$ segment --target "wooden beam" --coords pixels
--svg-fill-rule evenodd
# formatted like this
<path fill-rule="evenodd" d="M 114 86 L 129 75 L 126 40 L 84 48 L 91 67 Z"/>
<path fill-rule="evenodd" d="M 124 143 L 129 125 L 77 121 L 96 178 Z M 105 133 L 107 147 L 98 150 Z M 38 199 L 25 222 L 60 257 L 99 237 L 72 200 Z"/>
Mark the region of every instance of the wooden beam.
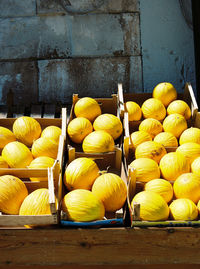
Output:
<path fill-rule="evenodd" d="M 152 264 L 171 264 L 170 268 L 173 268 L 173 264 L 200 264 L 200 255 L 198 255 L 200 247 L 200 234 L 198 228 L 177 228 L 171 229 L 167 228 L 147 229 L 116 228 L 96 229 L 60 229 L 46 228 L 44 229 L 0 229 L 0 266 L 10 265 L 17 266 L 22 265 L 26 266 L 41 265 L 46 266 L 50 265 L 59 266 L 73 266 L 77 265 L 81 268 L 85 266 L 108 266 L 120 265 L 127 266 L 139 264 L 143 265 Z"/>

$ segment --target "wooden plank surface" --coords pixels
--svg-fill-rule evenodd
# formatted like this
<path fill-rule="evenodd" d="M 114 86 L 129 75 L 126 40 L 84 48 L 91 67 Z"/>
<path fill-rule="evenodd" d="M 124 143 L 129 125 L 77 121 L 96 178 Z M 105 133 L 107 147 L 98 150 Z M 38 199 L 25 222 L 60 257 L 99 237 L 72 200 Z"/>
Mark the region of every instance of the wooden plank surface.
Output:
<path fill-rule="evenodd" d="M 198 255 L 200 247 L 200 234 L 198 228 L 151 229 L 112 228 L 108 229 L 56 229 L 51 228 L 47 229 L 0 229 L 0 266 L 7 265 L 19 266 L 20 265 L 49 265 L 70 266 L 75 265 L 82 266 L 91 265 L 89 266 L 100 265 L 127 265 L 127 266 L 139 264 L 200 264 L 200 255 Z"/>

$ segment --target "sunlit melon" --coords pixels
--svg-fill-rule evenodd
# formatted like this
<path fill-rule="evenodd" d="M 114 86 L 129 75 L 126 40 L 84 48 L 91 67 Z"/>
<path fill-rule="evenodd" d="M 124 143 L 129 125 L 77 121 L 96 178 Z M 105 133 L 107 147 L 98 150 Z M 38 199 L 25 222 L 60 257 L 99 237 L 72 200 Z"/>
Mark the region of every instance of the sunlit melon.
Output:
<path fill-rule="evenodd" d="M 159 134 L 155 136 L 154 141 L 159 143 L 163 145 L 165 147 L 178 147 L 178 141 L 176 137 L 171 133 L 167 132 L 163 132 L 159 133 Z"/>
<path fill-rule="evenodd" d="M 175 181 L 177 177 L 179 177 L 181 174 L 190 172 L 190 165 L 186 158 L 180 153 L 176 152 L 169 152 L 171 153 L 167 153 L 160 161 L 160 163 L 159 165 L 162 177 L 167 180 L 171 181 Z"/>
<path fill-rule="evenodd" d="M 18 118 L 14 121 L 13 128 L 13 132 L 17 139 L 19 141 L 30 147 L 33 143 L 34 141 L 40 137 L 42 129 L 41 131 L 41 128 L 40 123 L 35 119 L 31 117 L 25 116 L 23 116 Z"/>
<path fill-rule="evenodd" d="M 136 150 L 135 151 L 135 155 L 136 159 L 141 158 L 149 158 L 154 160 L 158 163 L 159 163 L 161 159 L 167 152 L 164 146 L 161 144 L 154 141 L 146 141 L 137 146 Z"/>
<path fill-rule="evenodd" d="M 138 121 L 140 120 L 142 116 L 142 112 L 140 107 L 137 103 L 132 101 L 129 101 L 125 103 L 125 106 L 128 113 L 129 121 Z"/>
<path fill-rule="evenodd" d="M 149 119 L 145 119 L 140 123 L 139 128 L 140 131 L 144 131 L 148 132 L 151 136 L 153 138 L 159 133 L 163 131 L 163 127 L 160 121 L 157 120 L 152 118 L 147 118 Z"/>
<path fill-rule="evenodd" d="M 68 134 L 71 140 L 75 143 L 82 143 L 85 137 L 93 131 L 93 127 L 91 122 L 87 119 L 82 117 L 77 117 L 79 118 L 74 118 L 73 120 L 69 122 L 67 129 Z"/>
<path fill-rule="evenodd" d="M 157 162 L 151 159 L 147 158 L 138 158 L 140 159 L 136 159 L 130 163 L 130 167 L 134 168 L 135 170 L 136 180 L 139 181 L 143 182 L 147 182 L 153 179 L 160 178 L 160 170 L 158 165 Z"/>
<path fill-rule="evenodd" d="M 191 128 L 186 129 L 181 135 L 179 139 L 179 144 L 181 145 L 185 143 L 192 142 L 200 144 L 200 129 L 195 127 L 191 127 Z"/>
<path fill-rule="evenodd" d="M 93 124 L 94 130 L 99 131 L 97 130 L 102 130 L 108 132 L 113 138 L 115 140 L 122 134 L 123 128 L 122 124 L 119 118 L 116 116 L 115 115 L 106 113 L 101 115 L 96 118 Z"/>
<path fill-rule="evenodd" d="M 3 175 L 5 176 L 0 176 L 0 211 L 7 214 L 18 214 L 19 212 L 20 207 L 23 201 L 26 197 L 28 195 L 28 191 L 24 182 L 17 177 L 10 175 Z"/>
<path fill-rule="evenodd" d="M 130 136 L 131 144 L 132 148 L 134 148 L 134 150 L 137 146 L 146 141 L 152 141 L 152 138 L 150 134 L 144 131 L 137 131 L 133 132 Z"/>
<path fill-rule="evenodd" d="M 131 203 L 131 207 L 133 208 L 134 203 L 140 204 L 140 218 L 141 220 L 150 221 L 156 221 L 167 220 L 169 215 L 169 208 L 166 202 L 163 197 L 156 193 L 151 191 L 143 191 L 138 193 L 134 196 L 134 197 Z"/>
<path fill-rule="evenodd" d="M 104 131 L 93 131 L 93 132 L 86 136 L 82 144 L 83 151 L 87 153 L 104 153 L 114 151 L 114 147 L 115 145 L 113 137 L 108 133 Z"/>
<path fill-rule="evenodd" d="M 141 108 L 144 118 L 153 118 L 158 120 L 162 120 L 164 119 L 166 115 L 166 111 L 165 107 L 161 101 L 155 98 L 149 98 L 142 104 Z"/>
<path fill-rule="evenodd" d="M 191 115 L 191 110 L 187 103 L 185 101 L 181 100 L 176 100 L 172 102 L 171 102 L 167 108 L 167 113 L 168 115 L 176 113 L 181 114 L 186 120 L 190 119 Z"/>
<path fill-rule="evenodd" d="M 9 167 L 14 168 L 25 168 L 30 164 L 33 159 L 33 156 L 31 152 L 27 146 L 20 142 L 16 141 L 8 143 L 5 147 L 4 147 L 2 152 L 2 156 L 9 166 Z"/>
<path fill-rule="evenodd" d="M 176 151 L 182 154 L 186 157 L 190 164 L 194 161 L 193 160 L 200 156 L 200 144 L 199 144 L 192 142 L 187 142 L 189 143 L 185 143 L 180 146 L 176 149 Z"/>
<path fill-rule="evenodd" d="M 167 203 L 171 201 L 173 197 L 173 189 L 172 185 L 169 181 L 162 179 L 153 179 L 145 184 L 144 190 L 148 191 L 152 191 L 156 193 L 157 193 L 162 196 Z"/>
<path fill-rule="evenodd" d="M 113 173 L 105 173 L 100 176 L 95 180 L 93 185 L 92 187 L 92 191 L 97 197 L 97 198 L 101 200 L 104 205 L 106 211 L 109 211 L 114 212 L 119 209 L 122 208 L 125 202 L 127 195 L 127 186 L 123 180 L 117 175 Z"/>
<path fill-rule="evenodd" d="M 198 158 L 195 158 L 191 164 L 191 172 L 196 174 L 200 175 L 200 157 L 196 157 Z"/>
<path fill-rule="evenodd" d="M 3 127 L 0 126 L 0 149 L 1 151 L 4 147 L 6 145 L 11 142 L 16 141 L 16 138 L 13 132 L 7 128 Z"/>
<path fill-rule="evenodd" d="M 86 118 L 92 122 L 93 122 L 95 118 L 101 114 L 101 110 L 100 106 L 96 100 L 90 97 L 82 97 L 84 98 L 80 98 L 76 103 L 74 107 L 74 112 L 77 118 L 78 117 L 82 117 Z"/>
<path fill-rule="evenodd" d="M 171 114 L 166 117 L 163 122 L 163 128 L 165 132 L 169 132 L 173 134 L 178 139 L 183 132 L 183 131 L 187 129 L 187 122 L 183 115 L 177 114 Z"/>
<path fill-rule="evenodd" d="M 191 200 L 195 203 L 197 203 L 200 199 L 200 175 L 199 175 L 192 173 L 184 173 L 177 178 L 173 185 L 174 193 L 176 198 L 187 198 Z"/>
<path fill-rule="evenodd" d="M 194 202 L 189 199 L 182 198 L 174 200 L 169 206 L 170 212 L 170 217 L 175 220 L 179 221 L 190 220 L 196 220 L 198 216 L 198 209 Z"/>
<path fill-rule="evenodd" d="M 51 126 L 47 126 L 43 131 L 42 130 L 41 137 L 44 137 L 49 138 L 55 140 L 58 144 L 60 136 L 62 131 L 61 128 L 60 128 L 56 126 L 50 125 Z"/>
<path fill-rule="evenodd" d="M 177 92 L 175 88 L 171 83 L 167 82 L 164 82 L 157 84 L 153 90 L 153 97 L 160 100 L 164 105 L 166 108 L 172 101 L 176 100 L 177 96 Z"/>
<path fill-rule="evenodd" d="M 67 167 L 65 171 L 63 181 L 68 190 L 70 191 L 74 189 L 86 189 L 90 190 L 96 178 L 100 175 L 99 173 L 99 169 L 96 163 L 92 159 L 84 157 L 80 157 L 72 161 Z"/>
<path fill-rule="evenodd" d="M 35 159 L 36 158 L 42 156 L 46 156 L 55 159 L 57 158 L 58 148 L 58 143 L 54 140 L 53 140 L 49 138 L 41 137 L 34 141 L 34 142 L 32 146 L 31 151 Z"/>
<path fill-rule="evenodd" d="M 68 220 L 70 220 L 78 222 L 85 222 L 98 220 L 102 220 L 104 216 L 105 212 L 105 209 L 103 204 L 95 195 L 95 194 L 88 190 L 81 189 L 77 189 L 67 193 L 64 197 L 62 203 L 62 208 L 64 212 L 66 212 Z"/>

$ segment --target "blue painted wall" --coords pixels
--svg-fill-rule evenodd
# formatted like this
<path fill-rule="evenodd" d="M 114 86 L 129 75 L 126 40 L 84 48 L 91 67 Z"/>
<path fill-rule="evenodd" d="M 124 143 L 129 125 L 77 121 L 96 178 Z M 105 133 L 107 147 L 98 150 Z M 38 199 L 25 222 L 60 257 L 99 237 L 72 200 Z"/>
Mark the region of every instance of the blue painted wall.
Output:
<path fill-rule="evenodd" d="M 152 90 L 157 83 L 164 81 L 168 81 L 174 84 L 174 85 L 178 91 L 182 91 L 184 85 L 186 81 L 190 81 L 195 91 L 195 60 L 194 55 L 193 32 L 188 26 L 182 14 L 178 0 L 140 0 L 140 13 L 141 35 L 142 58 L 143 64 L 143 83 L 145 91 Z"/>

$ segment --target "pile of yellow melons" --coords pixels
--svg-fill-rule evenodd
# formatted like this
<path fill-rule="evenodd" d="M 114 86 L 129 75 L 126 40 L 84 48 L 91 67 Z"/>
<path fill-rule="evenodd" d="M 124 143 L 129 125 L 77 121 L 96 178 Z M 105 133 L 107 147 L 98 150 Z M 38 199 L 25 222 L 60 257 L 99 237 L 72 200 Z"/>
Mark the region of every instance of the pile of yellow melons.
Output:
<path fill-rule="evenodd" d="M 102 173 L 99 169 L 98 165 L 91 159 L 86 157 L 82 157 L 74 160 L 68 165 L 65 171 L 63 180 L 65 185 L 67 189 L 67 193 L 64 197 L 62 201 L 62 209 L 67 215 L 67 219 L 72 221 L 85 222 L 89 221 L 102 220 L 104 217 L 106 212 L 115 212 L 123 207 L 126 200 L 127 194 L 127 186 L 121 177 L 113 173 L 105 173 L 105 171 Z"/>
<path fill-rule="evenodd" d="M 25 168 L 29 169 L 34 168 L 45 168 L 52 167 L 57 157 L 59 140 L 61 133 L 61 128 L 54 126 L 49 126 L 42 130 L 40 123 L 35 119 L 27 116 L 23 116 L 16 119 L 13 124 L 12 130 L 1 126 L 0 129 L 0 147 L 1 151 L 0 164 L 0 168 Z M 49 195 L 48 189 L 44 188 L 38 189 L 29 194 L 26 186 L 22 180 L 17 177 L 10 175 L 0 176 L 0 211 L 7 214 L 33 215 L 50 214 Z M 46 181 L 49 179 L 45 177 L 31 177 L 30 181 Z"/>
<path fill-rule="evenodd" d="M 130 121 L 140 121 L 138 129 L 130 135 L 132 146 L 135 152 L 135 158 L 129 165 L 135 169 L 136 175 L 136 180 L 143 183 L 144 188 L 134 196 L 131 202 L 132 206 L 136 203 L 140 203 L 140 220 L 155 221 L 171 219 L 176 220 L 194 220 L 198 219 L 200 206 L 200 129 L 195 127 L 191 127 L 187 124 L 191 118 L 191 112 L 190 108 L 186 102 L 182 100 L 177 100 L 177 91 L 171 83 L 164 82 L 157 85 L 153 91 L 152 98 L 147 99 L 140 107 L 137 103 L 130 101 L 125 104 L 128 112 Z M 171 152 L 166 151 L 168 147 L 173 147 L 175 151 Z"/>
<path fill-rule="evenodd" d="M 67 130 L 68 135 L 72 142 L 82 145 L 82 148 L 85 153 L 103 153 L 107 152 L 114 151 L 115 144 L 115 140 L 121 136 L 123 129 L 122 124 L 119 118 L 112 114 L 106 113 L 102 114 L 100 106 L 96 100 L 90 97 L 83 97 L 77 101 L 74 107 L 74 113 L 76 117 L 69 122 Z"/>

